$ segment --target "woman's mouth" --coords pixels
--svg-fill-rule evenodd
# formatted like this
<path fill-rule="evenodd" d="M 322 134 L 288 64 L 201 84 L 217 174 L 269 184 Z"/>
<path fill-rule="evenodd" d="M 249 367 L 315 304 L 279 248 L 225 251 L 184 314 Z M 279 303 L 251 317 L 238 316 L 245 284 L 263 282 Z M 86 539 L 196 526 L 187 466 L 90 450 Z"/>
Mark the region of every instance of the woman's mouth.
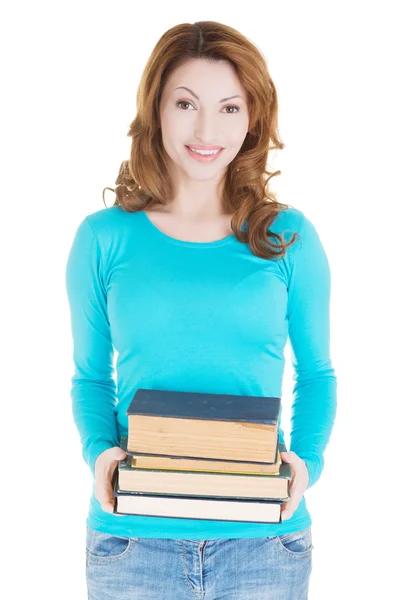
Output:
<path fill-rule="evenodd" d="M 216 152 L 214 151 L 210 151 L 210 153 L 204 154 L 194 151 L 191 150 L 190 147 L 185 145 L 186 148 L 190 156 L 197 161 L 205 163 L 212 162 L 221 154 L 224 149 L 225 148 L 219 148 L 221 149 Z"/>

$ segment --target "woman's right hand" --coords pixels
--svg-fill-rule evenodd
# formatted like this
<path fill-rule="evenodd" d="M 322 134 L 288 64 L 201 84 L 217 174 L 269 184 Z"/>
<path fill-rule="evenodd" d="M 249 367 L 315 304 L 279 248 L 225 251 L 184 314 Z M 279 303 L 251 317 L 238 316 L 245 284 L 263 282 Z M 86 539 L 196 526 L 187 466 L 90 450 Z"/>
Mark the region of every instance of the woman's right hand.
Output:
<path fill-rule="evenodd" d="M 114 495 L 111 481 L 119 460 L 123 460 L 128 454 L 118 446 L 115 446 L 100 453 L 95 462 L 95 494 L 96 498 L 100 503 L 103 511 L 113 513 L 114 501 Z"/>

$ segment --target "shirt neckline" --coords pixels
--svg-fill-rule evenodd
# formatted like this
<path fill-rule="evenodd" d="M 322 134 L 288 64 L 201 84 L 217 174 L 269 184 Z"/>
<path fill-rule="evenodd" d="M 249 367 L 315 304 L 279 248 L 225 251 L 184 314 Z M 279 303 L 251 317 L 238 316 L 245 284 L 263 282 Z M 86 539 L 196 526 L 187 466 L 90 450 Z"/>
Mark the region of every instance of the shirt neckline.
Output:
<path fill-rule="evenodd" d="M 144 221 L 146 222 L 148 227 L 161 239 L 166 242 L 181 246 L 196 248 L 209 248 L 223 246 L 233 242 L 236 238 L 234 233 L 228 236 L 221 239 L 207 242 L 187 241 L 172 237 L 160 230 L 151 220 L 144 210 L 138 211 L 143 214 Z"/>

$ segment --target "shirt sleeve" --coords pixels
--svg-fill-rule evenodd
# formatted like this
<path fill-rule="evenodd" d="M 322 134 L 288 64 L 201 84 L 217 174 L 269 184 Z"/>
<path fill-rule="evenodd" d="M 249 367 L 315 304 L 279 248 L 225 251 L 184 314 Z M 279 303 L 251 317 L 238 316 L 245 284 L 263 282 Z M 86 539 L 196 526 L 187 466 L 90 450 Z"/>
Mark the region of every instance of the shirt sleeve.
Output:
<path fill-rule="evenodd" d="M 290 449 L 305 461 L 309 474 L 308 490 L 320 478 L 324 465 L 324 452 L 329 440 L 336 414 L 337 392 L 337 380 L 330 356 L 330 269 L 327 257 L 315 227 L 302 212 L 299 234 L 301 239 L 296 241 L 297 246 L 294 253 L 293 264 L 288 287 L 288 322 L 292 364 L 294 369 L 294 382 L 291 421 Z"/>
<path fill-rule="evenodd" d="M 113 378 L 113 348 L 107 311 L 107 301 L 104 283 L 104 266 L 99 242 L 87 217 L 79 225 L 75 234 L 66 264 L 66 287 L 70 313 L 73 347 L 74 372 L 72 379 L 71 394 L 73 418 L 80 435 L 84 460 L 89 466 L 93 475 L 95 462 L 99 454 L 105 450 L 119 444 L 115 407 L 117 403 L 116 384 Z"/>

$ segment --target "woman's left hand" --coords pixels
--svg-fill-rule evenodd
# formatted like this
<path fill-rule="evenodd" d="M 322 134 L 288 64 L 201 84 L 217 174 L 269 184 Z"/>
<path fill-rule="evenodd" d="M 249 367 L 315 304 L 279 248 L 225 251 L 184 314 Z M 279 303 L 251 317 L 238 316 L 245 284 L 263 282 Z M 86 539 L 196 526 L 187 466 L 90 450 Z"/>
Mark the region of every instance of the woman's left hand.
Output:
<path fill-rule="evenodd" d="M 297 509 L 309 482 L 309 473 L 305 462 L 294 452 L 294 451 L 280 452 L 283 461 L 290 464 L 290 466 L 292 477 L 289 485 L 290 495 L 291 496 L 288 501 L 283 503 L 281 509 L 282 510 L 281 515 L 282 520 L 286 520 L 290 518 Z"/>

